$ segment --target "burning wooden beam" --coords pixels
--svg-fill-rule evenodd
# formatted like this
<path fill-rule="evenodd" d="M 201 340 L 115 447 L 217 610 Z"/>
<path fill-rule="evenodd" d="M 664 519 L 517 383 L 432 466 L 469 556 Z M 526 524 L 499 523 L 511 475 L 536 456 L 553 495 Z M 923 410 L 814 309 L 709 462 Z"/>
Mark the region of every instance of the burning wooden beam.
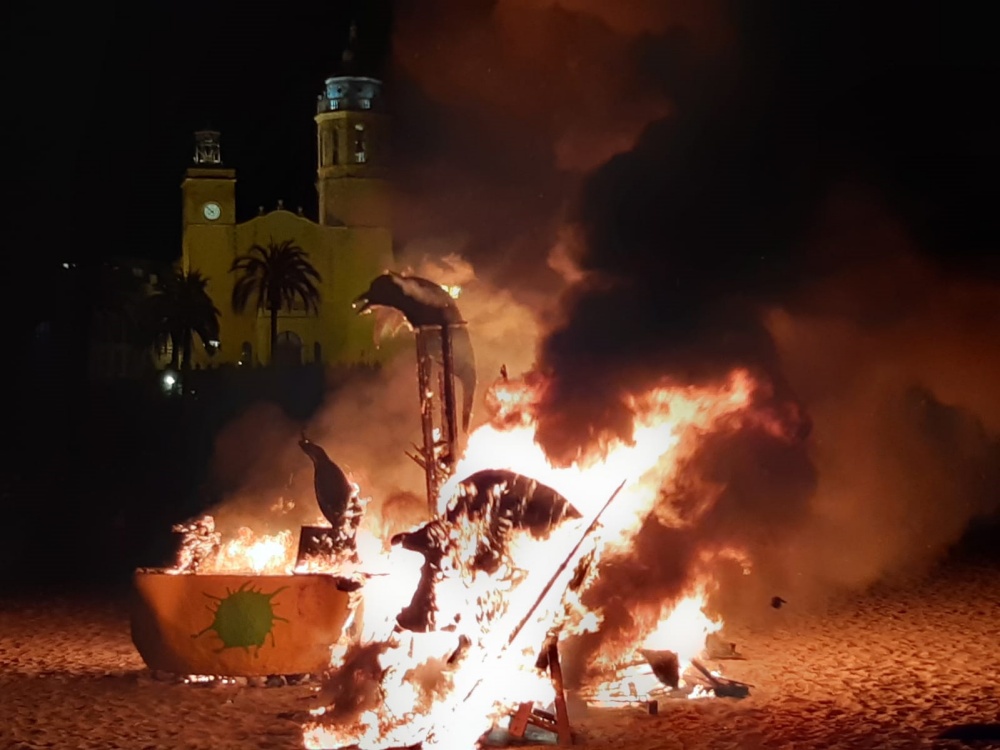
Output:
<path fill-rule="evenodd" d="M 438 464 L 434 456 L 434 392 L 431 388 L 433 365 L 428 346 L 428 336 L 432 335 L 429 327 L 416 328 L 415 334 L 417 358 L 417 374 L 422 437 L 421 464 L 424 468 L 427 497 L 429 509 L 432 515 L 436 512 L 436 498 L 441 482 L 437 472 Z"/>
<path fill-rule="evenodd" d="M 508 640 L 508 646 L 512 645 L 521 631 L 541 604 L 542 604 L 556 582 L 559 578 L 571 564 L 575 566 L 581 558 L 579 554 L 584 543 L 594 532 L 598 528 L 601 517 L 624 487 L 627 481 L 623 480 L 595 516 L 576 544 L 564 560 L 558 567 L 540 594 L 511 634 Z"/>
<path fill-rule="evenodd" d="M 720 677 L 712 674 L 699 660 L 692 660 L 692 666 L 700 672 L 709 683 L 713 691 L 717 696 L 722 697 L 743 698 L 749 696 L 749 689 L 754 685 Z"/>

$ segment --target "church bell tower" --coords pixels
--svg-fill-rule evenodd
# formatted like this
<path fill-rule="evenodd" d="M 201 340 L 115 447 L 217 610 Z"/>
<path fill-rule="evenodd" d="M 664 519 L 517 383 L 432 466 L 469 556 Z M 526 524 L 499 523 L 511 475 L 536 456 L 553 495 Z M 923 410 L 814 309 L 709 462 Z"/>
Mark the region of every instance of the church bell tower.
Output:
<path fill-rule="evenodd" d="M 369 227 L 389 228 L 391 224 L 389 183 L 387 177 L 389 137 L 388 124 L 382 101 L 382 82 L 374 78 L 355 75 L 356 26 L 352 25 L 348 45 L 343 55 L 342 74 L 327 78 L 317 104 L 318 169 L 319 223 L 328 226 Z"/>
<path fill-rule="evenodd" d="M 235 223 L 235 170 L 224 167 L 221 156 L 220 132 L 212 130 L 195 131 L 193 163 L 186 172 L 182 186 L 184 201 L 184 225 L 200 224 L 207 225 L 230 225 Z"/>
<path fill-rule="evenodd" d="M 192 352 L 195 364 L 208 364 L 221 351 L 221 359 L 237 360 L 242 333 L 228 302 L 232 293 L 233 278 L 229 270 L 235 256 L 236 220 L 236 171 L 223 164 L 219 131 L 205 129 L 195 132 L 192 163 L 185 172 L 181 186 L 182 196 L 182 250 L 181 269 L 186 273 L 198 272 L 208 280 L 208 291 L 220 311 L 221 341 L 210 356 L 198 346 Z"/>

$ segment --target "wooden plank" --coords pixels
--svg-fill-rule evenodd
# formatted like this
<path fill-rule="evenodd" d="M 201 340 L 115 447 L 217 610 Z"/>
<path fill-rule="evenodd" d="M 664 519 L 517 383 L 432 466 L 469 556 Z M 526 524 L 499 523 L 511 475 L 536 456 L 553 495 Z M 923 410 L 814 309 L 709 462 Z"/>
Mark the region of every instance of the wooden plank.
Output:
<path fill-rule="evenodd" d="M 555 690 L 556 730 L 560 747 L 573 745 L 573 740 L 568 715 L 568 711 L 565 697 L 563 677 L 558 651 L 558 643 L 556 639 L 552 639 L 548 652 L 549 668 Z"/>
<path fill-rule="evenodd" d="M 509 733 L 511 736 L 519 739 L 523 738 L 532 714 L 533 702 L 526 702 L 520 704 L 518 709 L 514 716 L 511 720 L 509 728 Z"/>

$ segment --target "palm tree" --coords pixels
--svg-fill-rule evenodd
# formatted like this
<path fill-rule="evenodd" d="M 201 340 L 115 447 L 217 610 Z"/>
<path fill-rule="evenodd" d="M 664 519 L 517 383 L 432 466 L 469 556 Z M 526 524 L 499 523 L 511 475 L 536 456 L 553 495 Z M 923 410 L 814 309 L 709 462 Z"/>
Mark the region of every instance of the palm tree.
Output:
<path fill-rule="evenodd" d="M 252 245 L 246 254 L 235 258 L 230 271 L 241 274 L 233 287 L 232 304 L 235 313 L 242 313 L 247 307 L 251 297 L 255 297 L 255 307 L 260 310 L 268 310 L 270 314 L 270 349 L 272 363 L 277 348 L 279 311 L 284 308 L 291 309 L 297 300 L 301 300 L 307 311 L 318 313 L 320 293 L 316 285 L 321 282 L 320 274 L 310 262 L 307 253 L 290 239 L 276 244 L 272 240 L 266 247 L 256 244 Z"/>
<path fill-rule="evenodd" d="M 145 302 L 146 317 L 150 332 L 158 345 L 163 345 L 168 339 L 172 344 L 171 369 L 190 370 L 193 335 L 197 334 L 208 351 L 212 351 L 219 338 L 219 312 L 205 289 L 209 280 L 198 271 L 192 271 L 186 274 L 178 271 L 166 276 L 158 283 L 156 291 Z"/>

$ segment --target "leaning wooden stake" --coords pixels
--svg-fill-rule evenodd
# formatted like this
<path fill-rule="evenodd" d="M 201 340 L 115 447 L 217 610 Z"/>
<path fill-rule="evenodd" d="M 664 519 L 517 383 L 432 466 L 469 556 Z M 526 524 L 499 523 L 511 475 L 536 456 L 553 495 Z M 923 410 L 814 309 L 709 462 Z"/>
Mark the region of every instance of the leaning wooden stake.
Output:
<path fill-rule="evenodd" d="M 597 529 L 601 517 L 627 483 L 623 480 L 596 515 L 579 540 L 555 572 L 527 612 L 512 632 L 505 645 L 497 656 L 499 660 L 513 644 L 525 626 L 545 599 L 558 579 L 572 563 L 579 562 L 579 552 L 587 538 Z M 482 676 L 472 687 L 463 700 L 467 702 L 483 682 Z"/>
<path fill-rule="evenodd" d="M 623 480 L 596 515 L 577 543 L 563 562 L 557 569 L 531 607 L 512 632 L 507 643 L 503 645 L 496 655 L 497 660 L 502 659 L 537 609 L 546 598 L 558 579 L 574 561 L 579 561 L 579 552 L 587 538 L 598 528 L 600 518 L 618 495 L 627 482 Z M 468 702 L 483 683 L 485 676 L 480 676 L 467 693 L 462 702 Z M 530 706 L 525 710 L 522 704 L 522 710 L 531 711 Z M 434 730 L 432 727 L 429 733 L 433 734 Z M 565 724 L 568 728 L 568 716 Z M 484 665 L 488 657 L 483 659 Z M 561 668 L 559 672 L 561 684 Z"/>
<path fill-rule="evenodd" d="M 556 728 L 559 745 L 566 746 L 572 745 L 573 741 L 568 715 L 563 678 L 558 650 L 558 641 L 554 637 L 549 646 L 548 655 L 549 669 L 555 691 Z"/>
<path fill-rule="evenodd" d="M 594 518 L 577 543 L 566 558 L 557 569 L 531 607 L 512 632 L 508 640 L 508 646 L 512 645 L 521 631 L 544 600 L 558 579 L 572 563 L 578 562 L 577 556 L 586 539 L 598 528 L 600 518 L 625 486 L 626 480 L 623 480 Z"/>
<path fill-rule="evenodd" d="M 417 370 L 423 444 L 421 451 L 422 465 L 425 471 L 428 508 L 432 518 L 437 513 L 437 491 L 439 487 L 437 464 L 434 453 L 433 420 L 433 397 L 431 387 L 431 359 L 428 349 L 427 337 L 430 333 L 422 328 L 416 331 Z"/>

